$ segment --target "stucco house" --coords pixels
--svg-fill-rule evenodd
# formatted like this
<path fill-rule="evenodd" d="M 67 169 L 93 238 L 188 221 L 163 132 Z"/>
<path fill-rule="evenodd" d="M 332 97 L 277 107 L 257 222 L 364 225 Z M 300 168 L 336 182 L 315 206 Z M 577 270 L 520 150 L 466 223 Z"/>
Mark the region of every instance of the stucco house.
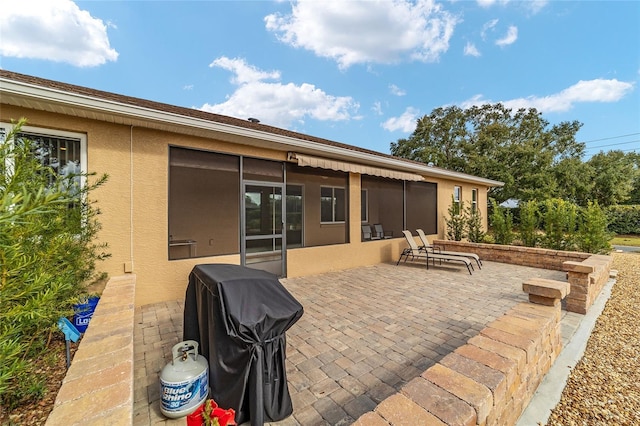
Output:
<path fill-rule="evenodd" d="M 421 228 L 432 237 L 444 237 L 444 217 L 453 197 L 460 202 L 472 202 L 480 211 L 486 224 L 487 190 L 501 182 L 442 169 L 361 148 L 262 124 L 258 120 L 234 118 L 0 70 L 0 132 L 5 135 L 16 119 L 27 118 L 23 132 L 48 150 L 47 162 L 61 171 L 76 168 L 86 172 L 108 173 L 109 181 L 92 194 L 102 212 L 100 240 L 108 243 L 111 257 L 98 266 L 110 275 L 136 274 L 136 305 L 183 298 L 190 270 L 199 263 L 233 263 L 269 270 L 281 276 L 294 277 L 396 260 L 406 243 L 400 231 Z M 364 240 L 361 224 L 381 224 L 392 239 Z"/>

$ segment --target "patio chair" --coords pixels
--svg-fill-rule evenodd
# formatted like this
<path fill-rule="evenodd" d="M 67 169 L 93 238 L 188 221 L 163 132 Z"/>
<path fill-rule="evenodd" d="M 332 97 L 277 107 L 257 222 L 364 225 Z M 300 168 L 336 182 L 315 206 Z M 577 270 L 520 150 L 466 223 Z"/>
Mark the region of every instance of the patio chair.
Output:
<path fill-rule="evenodd" d="M 435 252 L 430 252 L 419 248 L 410 231 L 406 230 L 401 231 L 404 235 L 409 246 L 409 248 L 405 248 L 401 254 L 396 264 L 397 266 L 402 259 L 406 262 L 409 257 L 413 260 L 417 258 L 425 259 L 427 270 L 429 267 L 429 260 L 432 259 L 435 267 L 435 260 L 446 261 L 452 261 L 464 263 L 470 275 L 472 275 L 473 265 L 467 257 L 446 255 Z"/>
<path fill-rule="evenodd" d="M 382 224 L 374 224 L 375 236 L 379 239 L 389 239 L 393 237 L 393 232 L 391 231 L 384 231 Z"/>
<path fill-rule="evenodd" d="M 419 248 L 428 251 L 435 252 L 452 256 L 459 256 L 474 259 L 480 270 L 481 269 L 482 263 L 478 255 L 474 253 L 466 252 L 444 251 L 430 244 L 427 237 L 422 229 L 417 229 L 418 235 L 423 245 Z"/>
<path fill-rule="evenodd" d="M 361 225 L 361 226 L 363 237 L 363 241 L 377 240 L 381 239 L 374 234 L 370 225 L 368 224 Z"/>

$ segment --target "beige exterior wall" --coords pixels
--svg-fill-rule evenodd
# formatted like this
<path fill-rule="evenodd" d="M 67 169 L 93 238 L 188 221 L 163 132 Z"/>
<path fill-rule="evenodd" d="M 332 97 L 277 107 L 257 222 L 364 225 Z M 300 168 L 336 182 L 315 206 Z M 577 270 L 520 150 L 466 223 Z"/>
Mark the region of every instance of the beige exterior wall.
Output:
<path fill-rule="evenodd" d="M 165 132 L 2 105 L 0 112 L 0 121 L 7 123 L 25 116 L 29 127 L 81 133 L 87 136 L 88 171 L 109 174 L 108 182 L 92 194 L 102 213 L 98 218 L 102 225 L 99 235 L 100 242 L 108 242 L 111 257 L 98 265 L 99 270 L 107 272 L 111 277 L 133 272 L 137 276 L 136 305 L 140 305 L 183 298 L 189 273 L 197 263 L 240 263 L 240 254 L 168 261 L 168 158 L 169 146 L 181 146 L 282 161 L 286 160 L 286 152 L 282 152 Z M 360 174 L 351 173 L 349 177 L 349 243 L 287 250 L 287 275 L 293 277 L 397 260 L 405 243 L 403 238 L 362 243 L 360 224 Z M 444 236 L 444 215 L 449 204 L 455 181 L 429 180 L 438 183 L 438 237 Z M 327 225 L 315 231 L 319 223 L 318 212 L 305 212 L 306 232 L 318 232 L 322 233 L 345 232 L 344 226 Z M 463 200 L 471 200 L 471 187 L 478 187 L 478 205 L 486 217 L 486 188 L 463 183 Z"/>
<path fill-rule="evenodd" d="M 438 220 L 438 234 L 431 237 L 443 238 L 446 234 L 446 229 L 445 218 L 448 217 L 448 209 L 450 206 L 455 186 L 460 186 L 462 189 L 461 201 L 466 208 L 468 204 L 472 199 L 472 189 L 478 189 L 478 208 L 481 212 L 483 225 L 486 230 L 488 225 L 487 210 L 487 201 L 488 187 L 479 185 L 475 183 L 459 182 L 448 180 L 435 181 L 438 185 L 438 209 L 439 213 Z"/>

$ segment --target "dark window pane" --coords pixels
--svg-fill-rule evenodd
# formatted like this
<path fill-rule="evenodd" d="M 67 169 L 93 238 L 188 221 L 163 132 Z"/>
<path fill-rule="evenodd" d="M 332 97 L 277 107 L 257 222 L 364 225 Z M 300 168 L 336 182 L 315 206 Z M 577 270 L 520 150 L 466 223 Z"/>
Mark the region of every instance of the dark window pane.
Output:
<path fill-rule="evenodd" d="M 327 187 L 321 187 L 321 222 L 333 222 L 333 204 L 334 206 L 333 197 L 333 188 Z"/>
<path fill-rule="evenodd" d="M 243 178 L 246 180 L 252 180 L 276 182 L 283 182 L 283 164 L 280 162 L 243 157 Z"/>
<path fill-rule="evenodd" d="M 419 182 L 407 182 L 406 191 L 406 211 L 407 228 L 414 233 L 416 229 L 422 229 L 427 235 L 432 234 L 437 234 L 437 184 L 433 183 Z"/>
<path fill-rule="evenodd" d="M 169 155 L 169 260 L 195 256 L 199 257 L 239 253 L 239 195 L 240 191 L 239 166 L 239 157 L 235 156 L 202 151 L 171 147 Z M 180 245 L 189 242 L 190 246 Z"/>
<path fill-rule="evenodd" d="M 334 198 L 335 202 L 334 209 L 334 221 L 339 222 L 344 222 L 346 213 L 345 190 L 342 188 L 334 188 Z"/>
<path fill-rule="evenodd" d="M 368 220 L 367 214 L 368 208 L 367 191 L 362 189 L 361 194 L 361 222 L 367 222 Z"/>
<path fill-rule="evenodd" d="M 403 236 L 401 232 L 404 228 L 404 186 L 401 180 L 382 178 L 370 176 L 362 176 L 362 188 L 367 190 L 368 206 L 368 221 L 372 224 L 381 224 L 384 231 L 395 237 Z"/>
<path fill-rule="evenodd" d="M 333 222 L 334 200 L 332 188 L 346 188 L 349 182 L 347 173 L 309 167 L 302 167 L 288 163 L 286 177 L 288 185 L 298 185 L 304 188 L 303 207 L 304 214 L 302 218 L 304 233 L 297 238 L 304 239 L 304 247 L 319 246 L 334 244 L 342 244 L 348 242 L 348 221 L 342 222 Z"/>
<path fill-rule="evenodd" d="M 287 185 L 286 206 L 286 212 L 287 218 L 286 222 L 287 230 L 287 248 L 303 247 L 302 237 L 303 231 L 303 201 L 302 186 L 296 185 Z"/>

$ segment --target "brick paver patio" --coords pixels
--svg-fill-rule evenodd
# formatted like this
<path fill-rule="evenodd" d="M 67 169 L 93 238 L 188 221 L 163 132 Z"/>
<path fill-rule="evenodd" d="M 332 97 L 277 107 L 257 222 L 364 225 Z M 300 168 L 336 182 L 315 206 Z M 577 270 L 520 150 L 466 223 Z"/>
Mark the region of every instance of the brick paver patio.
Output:
<path fill-rule="evenodd" d="M 306 277 L 280 280 L 304 307 L 304 315 L 287 333 L 287 376 L 294 409 L 293 415 L 275 425 L 348 425 L 455 349 L 517 303 L 528 300 L 522 289 L 522 281 L 532 277 L 565 280 L 565 273 L 486 261 L 482 270 L 476 270 L 471 277 L 465 268 L 438 266 L 426 270 L 423 264 L 384 264 Z M 172 346 L 182 340 L 183 300 L 139 307 L 135 312 L 134 425 L 168 424 L 185 425 L 186 419 L 167 420 L 159 411 L 159 372 L 170 359 Z M 581 316 L 568 313 L 562 326 L 573 327 Z"/>

